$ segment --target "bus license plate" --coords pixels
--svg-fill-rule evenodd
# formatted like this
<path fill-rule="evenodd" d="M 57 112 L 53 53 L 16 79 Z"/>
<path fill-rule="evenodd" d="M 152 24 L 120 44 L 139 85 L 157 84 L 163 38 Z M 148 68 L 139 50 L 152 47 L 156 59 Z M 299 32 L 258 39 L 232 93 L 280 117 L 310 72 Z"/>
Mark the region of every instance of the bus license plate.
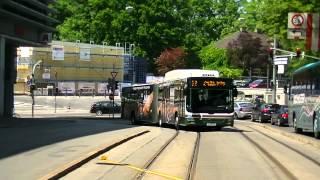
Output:
<path fill-rule="evenodd" d="M 216 123 L 209 123 L 205 124 L 208 126 L 216 126 Z"/>

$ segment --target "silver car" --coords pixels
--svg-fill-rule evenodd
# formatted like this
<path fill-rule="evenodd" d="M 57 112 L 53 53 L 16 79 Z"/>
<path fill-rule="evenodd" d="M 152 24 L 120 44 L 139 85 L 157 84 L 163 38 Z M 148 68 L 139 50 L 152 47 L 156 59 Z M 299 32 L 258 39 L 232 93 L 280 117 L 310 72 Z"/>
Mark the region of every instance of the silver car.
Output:
<path fill-rule="evenodd" d="M 246 101 L 242 102 L 234 102 L 234 115 L 235 119 L 240 119 L 244 118 L 251 117 L 252 111 L 254 106 L 255 105 L 250 102 L 245 102 Z"/>

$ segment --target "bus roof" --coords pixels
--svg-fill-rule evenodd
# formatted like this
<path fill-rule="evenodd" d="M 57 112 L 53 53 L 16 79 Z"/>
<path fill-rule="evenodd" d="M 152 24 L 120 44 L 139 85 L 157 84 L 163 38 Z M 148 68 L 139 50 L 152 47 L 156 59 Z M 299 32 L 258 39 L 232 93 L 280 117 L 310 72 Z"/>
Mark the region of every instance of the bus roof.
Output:
<path fill-rule="evenodd" d="M 171 80 L 184 79 L 190 77 L 219 77 L 219 72 L 215 70 L 211 70 L 193 69 L 176 69 L 178 70 L 173 70 L 166 73 L 165 76 L 164 80 L 166 81 Z"/>
<path fill-rule="evenodd" d="M 320 60 L 319 62 L 311 63 L 303 66 L 299 68 L 293 72 L 293 76 L 298 76 L 302 78 L 310 78 L 320 74 Z"/>

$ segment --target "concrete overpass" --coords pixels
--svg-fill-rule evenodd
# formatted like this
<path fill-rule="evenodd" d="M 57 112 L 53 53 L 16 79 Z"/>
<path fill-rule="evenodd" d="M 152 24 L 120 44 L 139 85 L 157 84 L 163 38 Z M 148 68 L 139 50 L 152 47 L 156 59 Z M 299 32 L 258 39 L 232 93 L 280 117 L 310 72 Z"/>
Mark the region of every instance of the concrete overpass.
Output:
<path fill-rule="evenodd" d="M 51 35 L 55 30 L 54 25 L 58 21 L 48 16 L 49 13 L 55 13 L 55 11 L 49 8 L 48 4 L 55 1 L 51 0 L 1 0 L 0 3 L 0 72 L 0 124 L 9 120 L 12 116 L 13 112 L 12 112 L 14 100 L 13 93 L 13 86 L 16 80 L 16 60 L 17 52 L 16 48 L 20 46 L 44 46 L 51 41 Z"/>

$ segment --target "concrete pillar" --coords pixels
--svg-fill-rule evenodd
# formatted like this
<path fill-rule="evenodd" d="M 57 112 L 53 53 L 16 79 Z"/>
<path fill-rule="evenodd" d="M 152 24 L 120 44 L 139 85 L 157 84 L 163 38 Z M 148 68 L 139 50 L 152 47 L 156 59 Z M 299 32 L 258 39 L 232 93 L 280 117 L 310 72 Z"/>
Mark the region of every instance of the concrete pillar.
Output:
<path fill-rule="evenodd" d="M 16 45 L 15 45 L 11 42 L 10 44 L 7 40 L 7 39 L 2 36 L 0 36 L 0 123 L 10 119 L 11 117 L 12 119 L 14 104 L 13 87 L 16 77 L 15 60 L 16 52 Z"/>
<path fill-rule="evenodd" d="M 5 105 L 5 100 L 4 102 L 5 96 L 5 77 L 5 38 L 2 36 L 0 36 L 0 122 L 3 118 L 1 117 L 4 117 Z"/>

